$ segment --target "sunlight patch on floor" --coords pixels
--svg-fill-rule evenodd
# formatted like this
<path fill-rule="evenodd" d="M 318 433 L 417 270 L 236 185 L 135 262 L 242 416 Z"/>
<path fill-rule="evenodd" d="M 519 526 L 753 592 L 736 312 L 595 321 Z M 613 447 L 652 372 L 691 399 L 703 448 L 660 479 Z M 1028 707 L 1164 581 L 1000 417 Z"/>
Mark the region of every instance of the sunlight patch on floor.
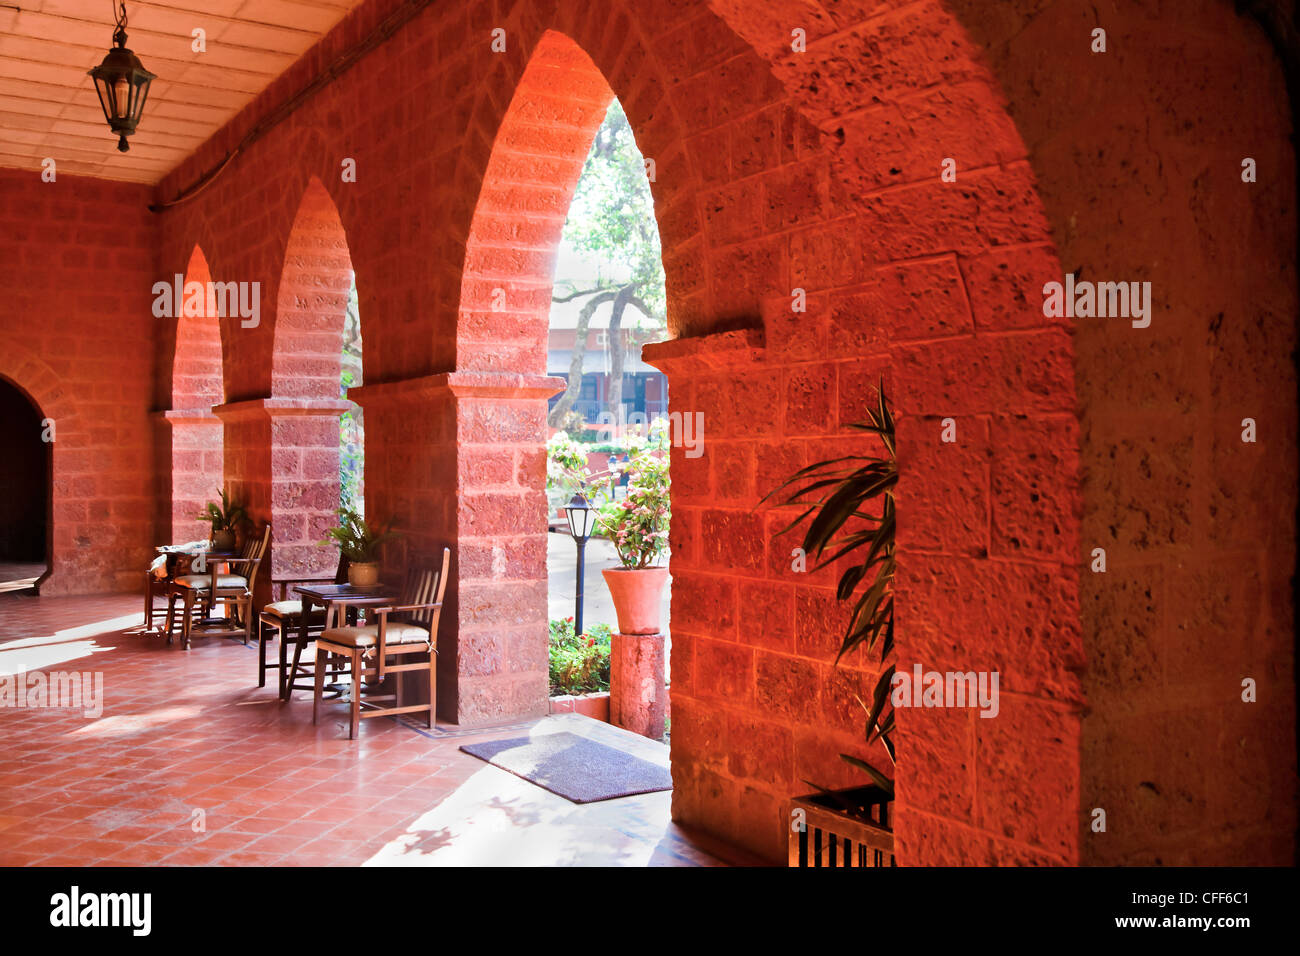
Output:
<path fill-rule="evenodd" d="M 579 805 L 488 764 L 434 808 L 425 813 L 363 865 L 374 866 L 647 866 L 657 844 L 664 837 L 669 817 L 670 791 Z"/>
<path fill-rule="evenodd" d="M 98 644 L 92 639 L 113 634 L 139 623 L 139 614 L 131 614 L 56 631 L 52 634 L 9 641 L 0 646 L 0 674 L 14 674 L 46 668 L 112 650 L 113 646 Z"/>

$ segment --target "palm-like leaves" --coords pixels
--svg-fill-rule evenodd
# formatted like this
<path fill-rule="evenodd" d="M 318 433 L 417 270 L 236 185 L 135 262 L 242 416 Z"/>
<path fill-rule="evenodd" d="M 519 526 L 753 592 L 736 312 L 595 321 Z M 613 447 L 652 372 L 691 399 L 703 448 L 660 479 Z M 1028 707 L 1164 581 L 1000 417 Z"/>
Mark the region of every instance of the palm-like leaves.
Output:
<path fill-rule="evenodd" d="M 854 455 L 823 461 L 801 469 L 765 497 L 764 501 L 793 488 L 783 503 L 804 508 L 781 534 L 807 522 L 802 547 L 818 570 L 865 549 L 860 561 L 843 571 L 838 582 L 837 599 L 845 602 L 856 598 L 835 662 L 860 646 L 870 652 L 878 648 L 882 665 L 894 647 L 894 582 L 896 518 L 894 492 L 898 479 L 895 445 L 895 422 L 882 383 L 878 387 L 878 407 L 868 410 L 868 420 L 849 427 L 878 436 L 885 450 L 885 456 Z M 890 736 L 894 727 L 894 712 L 884 713 L 894 669 L 891 665 L 878 679 L 870 706 L 864 705 L 868 745 L 879 739 L 894 762 L 896 752 Z M 866 771 L 881 788 L 893 794 L 893 780 L 857 757 L 842 755 L 846 761 Z"/>
<path fill-rule="evenodd" d="M 351 563 L 372 563 L 377 561 L 380 546 L 387 541 L 400 536 L 400 533 L 380 527 L 371 527 L 359 513 L 349 509 L 339 509 L 340 526 L 327 530 L 328 539 L 319 543 L 323 545 L 334 543 Z"/>
<path fill-rule="evenodd" d="M 247 520 L 247 514 L 244 507 L 234 502 L 226 490 L 218 489 L 220 500 L 220 505 L 214 502 L 208 502 L 196 519 L 210 524 L 214 533 L 218 531 L 234 531 Z"/>

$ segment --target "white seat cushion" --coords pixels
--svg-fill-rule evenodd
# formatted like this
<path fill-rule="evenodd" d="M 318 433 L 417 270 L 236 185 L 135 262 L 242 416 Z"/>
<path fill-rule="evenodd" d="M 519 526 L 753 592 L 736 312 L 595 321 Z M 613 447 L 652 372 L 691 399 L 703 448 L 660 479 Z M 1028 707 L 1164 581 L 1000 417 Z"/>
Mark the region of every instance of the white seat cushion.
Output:
<path fill-rule="evenodd" d="M 319 640 L 352 647 L 370 647 L 378 644 L 378 624 L 371 625 L 331 628 L 323 632 Z M 399 622 L 390 622 L 386 628 L 385 640 L 387 645 L 418 643 L 427 643 L 429 639 L 429 631 L 421 626 Z"/>
<path fill-rule="evenodd" d="M 176 583 L 190 588 L 206 590 L 211 584 L 212 574 L 190 574 L 177 577 Z M 241 575 L 227 574 L 218 574 L 217 579 L 217 589 L 228 589 L 247 588 L 247 579 Z"/>
<path fill-rule="evenodd" d="M 262 610 L 263 614 L 282 619 L 301 619 L 302 601 L 290 599 L 267 604 Z M 313 607 L 310 617 L 311 620 L 324 619 L 324 610 L 319 607 Z"/>

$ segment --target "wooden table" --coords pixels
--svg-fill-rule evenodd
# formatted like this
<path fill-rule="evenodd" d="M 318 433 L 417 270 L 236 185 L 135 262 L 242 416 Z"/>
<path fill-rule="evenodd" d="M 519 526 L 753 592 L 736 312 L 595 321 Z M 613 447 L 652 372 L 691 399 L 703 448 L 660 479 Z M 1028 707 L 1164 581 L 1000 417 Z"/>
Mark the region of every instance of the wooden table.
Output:
<path fill-rule="evenodd" d="M 221 566 L 224 562 L 240 557 L 237 551 L 214 550 L 209 548 L 191 550 L 181 545 L 160 545 L 154 550 L 167 558 L 167 575 L 162 579 L 156 579 L 150 571 L 145 593 L 145 629 L 152 631 L 153 601 L 155 595 L 161 593 L 168 594 L 177 577 L 190 573 L 203 574 L 211 572 L 213 589 L 209 593 L 215 593 L 215 583 Z M 200 624 L 223 623 L 229 619 L 208 617 Z M 201 558 L 203 571 L 197 571 L 192 567 Z M 172 643 L 172 635 L 168 632 L 168 643 Z"/>
<path fill-rule="evenodd" d="M 357 608 L 378 607 L 394 603 L 397 598 L 396 592 L 383 585 L 361 588 L 348 584 L 304 584 L 293 587 L 293 591 L 301 597 L 302 609 L 299 624 L 299 636 L 288 678 L 283 684 L 284 692 L 283 699 L 288 699 L 294 689 L 308 689 L 295 686 L 294 681 L 300 676 L 306 677 L 310 675 L 300 673 L 300 660 L 302 651 L 308 640 L 309 615 L 314 605 L 320 605 L 325 609 L 325 629 L 346 620 L 347 608 Z"/>

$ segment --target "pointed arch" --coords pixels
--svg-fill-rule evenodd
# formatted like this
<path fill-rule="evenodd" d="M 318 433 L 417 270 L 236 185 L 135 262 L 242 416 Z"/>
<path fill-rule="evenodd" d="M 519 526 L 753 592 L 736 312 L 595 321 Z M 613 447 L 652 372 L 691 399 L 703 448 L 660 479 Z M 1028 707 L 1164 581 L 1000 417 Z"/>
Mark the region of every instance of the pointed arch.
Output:
<path fill-rule="evenodd" d="M 334 400 L 338 398 L 342 338 L 353 269 L 345 231 L 336 205 L 318 177 L 313 175 L 306 184 L 288 239 L 278 291 L 272 362 L 272 396 L 285 398 Z"/>
<path fill-rule="evenodd" d="M 336 205 L 317 175 L 307 181 L 288 237 L 277 294 L 271 372 L 271 400 L 265 405 L 270 417 L 271 520 L 273 528 L 272 575 L 275 580 L 332 575 L 338 554 L 318 546 L 327 529 L 335 523 L 340 500 L 340 416 L 356 407 L 339 395 L 349 294 L 354 278 L 346 234 Z"/>
<path fill-rule="evenodd" d="M 467 242 L 462 277 L 456 363 L 458 369 L 544 374 L 551 291 L 560 240 L 572 198 L 592 141 L 615 94 L 596 64 L 571 38 L 553 29 L 544 32 L 528 61 L 500 127 L 486 167 Z"/>
<path fill-rule="evenodd" d="M 161 414 L 163 432 L 156 454 L 165 470 L 165 494 L 159 497 L 161 512 L 156 519 L 172 541 L 188 541 L 205 538 L 211 529 L 197 518 L 205 503 L 213 499 L 223 485 L 224 439 L 221 423 L 211 409 L 224 401 L 224 354 L 220 320 L 214 300 L 208 294 L 213 275 L 201 246 L 194 246 L 182 277 L 182 293 L 173 304 L 176 312 L 170 381 L 170 409 Z"/>
<path fill-rule="evenodd" d="M 171 409 L 176 410 L 208 410 L 224 401 L 223 362 L 223 348 L 219 318 L 206 293 L 212 278 L 207 260 L 200 246 L 196 244 L 191 254 L 184 276 L 184 294 L 177 306 L 175 346 L 173 354 L 171 384 Z"/>

